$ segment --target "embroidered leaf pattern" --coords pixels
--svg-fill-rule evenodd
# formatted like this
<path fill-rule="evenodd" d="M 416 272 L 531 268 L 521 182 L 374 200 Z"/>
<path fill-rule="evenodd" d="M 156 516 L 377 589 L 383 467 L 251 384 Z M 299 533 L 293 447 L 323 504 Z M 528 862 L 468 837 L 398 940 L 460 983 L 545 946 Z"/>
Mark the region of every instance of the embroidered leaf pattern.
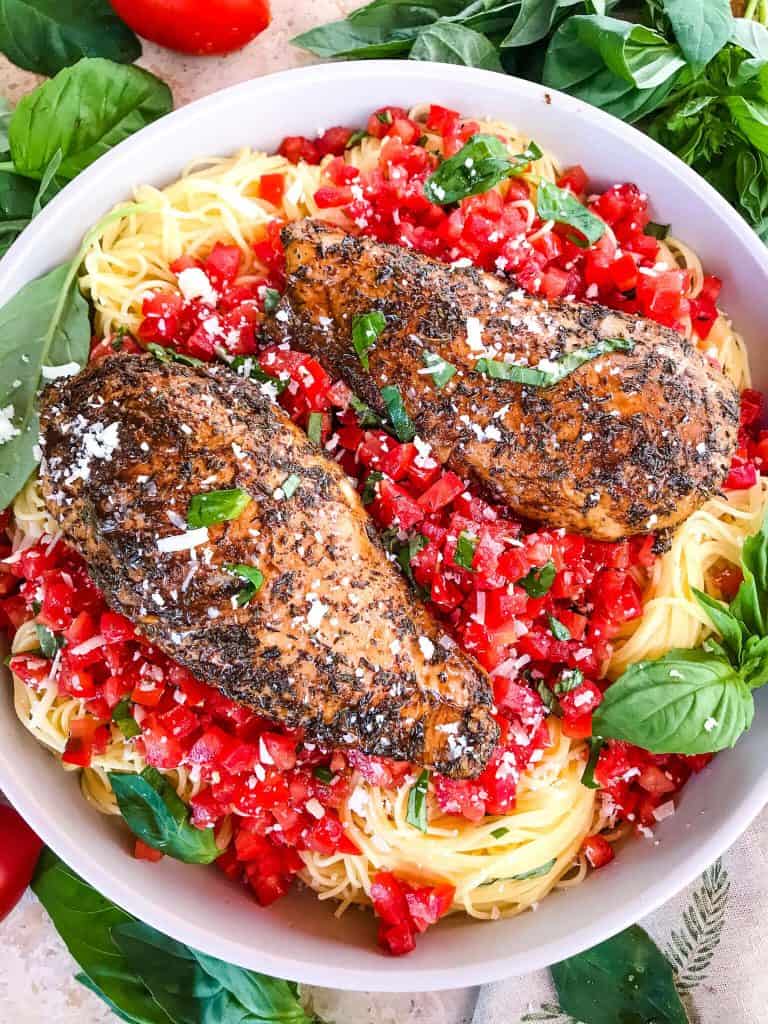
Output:
<path fill-rule="evenodd" d="M 694 891 L 691 901 L 683 914 L 683 927 L 678 931 L 673 931 L 665 952 L 675 971 L 677 986 L 682 993 L 688 992 L 702 982 L 719 944 L 729 897 L 730 883 L 728 873 L 720 859 L 702 875 L 700 887 Z"/>
<path fill-rule="evenodd" d="M 520 1020 L 520 1024 L 538 1024 L 538 1022 L 548 1022 L 548 1024 L 581 1024 L 577 1020 L 563 1012 L 558 1004 L 550 1003 L 542 1003 L 537 1011 L 528 1011 Z"/>

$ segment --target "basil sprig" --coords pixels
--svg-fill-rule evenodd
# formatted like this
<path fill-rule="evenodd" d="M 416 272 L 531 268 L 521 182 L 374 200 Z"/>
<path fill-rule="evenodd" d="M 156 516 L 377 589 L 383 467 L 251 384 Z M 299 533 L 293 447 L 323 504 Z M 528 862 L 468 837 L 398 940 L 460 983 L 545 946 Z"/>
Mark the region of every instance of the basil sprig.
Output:
<path fill-rule="evenodd" d="M 123 817 L 135 836 L 151 847 L 186 863 L 209 864 L 221 855 L 211 829 L 198 829 L 189 823 L 189 810 L 163 775 L 154 768 L 148 767 L 140 773 L 109 772 L 109 779 Z"/>
<path fill-rule="evenodd" d="M 475 367 L 477 371 L 493 379 L 505 380 L 529 386 L 546 388 L 554 386 L 581 366 L 602 355 L 617 351 L 630 352 L 634 347 L 634 340 L 623 338 L 599 339 L 589 346 L 566 353 L 555 360 L 550 361 L 545 369 L 509 363 L 484 357 L 477 360 Z"/>
<path fill-rule="evenodd" d="M 356 316 L 353 321 L 352 328 L 352 340 L 353 346 L 364 369 L 369 370 L 369 350 L 374 347 L 376 342 L 386 327 L 385 315 L 378 311 L 372 311 L 365 314 Z"/>
<path fill-rule="evenodd" d="M 197 494 L 191 497 L 188 509 L 187 518 L 188 525 L 193 528 L 206 527 L 238 518 L 250 503 L 252 499 L 248 492 L 240 488 L 226 489 Z"/>
<path fill-rule="evenodd" d="M 447 205 L 457 202 L 466 197 L 486 192 L 497 184 L 509 177 L 522 175 L 532 162 L 543 155 L 536 143 L 531 141 L 521 153 L 512 156 L 504 143 L 497 137 L 489 134 L 477 133 L 471 137 L 455 155 L 443 161 L 424 184 L 424 193 L 431 202 L 438 205 Z"/>
<path fill-rule="evenodd" d="M 654 661 L 645 661 L 632 665 L 606 691 L 604 699 L 593 715 L 594 735 L 625 740 L 656 753 L 698 754 L 714 752 L 733 745 L 750 726 L 754 716 L 753 690 L 768 682 L 768 515 L 760 531 L 744 542 L 741 559 L 743 580 L 734 599 L 727 605 L 697 590 L 693 591 L 720 639 L 708 638 L 699 649 L 673 650 Z"/>
<path fill-rule="evenodd" d="M 260 590 L 264 582 L 264 577 L 261 571 L 257 567 L 244 564 L 226 564 L 225 569 L 232 574 L 244 580 L 246 585 L 238 592 L 235 599 L 238 607 L 242 607 L 248 604 L 251 600 Z"/>
<path fill-rule="evenodd" d="M 606 223 L 595 215 L 568 190 L 559 187 L 542 178 L 538 183 L 536 200 L 538 216 L 544 221 L 550 220 L 570 226 L 582 234 L 589 244 L 595 244 L 606 232 Z"/>

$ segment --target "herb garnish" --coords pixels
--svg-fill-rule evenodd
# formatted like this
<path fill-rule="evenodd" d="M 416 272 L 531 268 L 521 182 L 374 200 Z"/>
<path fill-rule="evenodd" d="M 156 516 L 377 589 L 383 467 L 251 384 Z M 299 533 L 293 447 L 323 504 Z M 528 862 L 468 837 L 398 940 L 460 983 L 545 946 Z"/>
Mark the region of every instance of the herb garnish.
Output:
<path fill-rule="evenodd" d="M 393 384 L 380 389 L 384 401 L 390 423 L 398 440 L 403 443 L 412 441 L 416 433 L 415 427 L 405 408 L 399 388 Z"/>
<path fill-rule="evenodd" d="M 326 784 L 330 784 L 334 777 L 332 772 L 326 766 L 316 766 L 313 770 L 314 777 Z"/>
<path fill-rule="evenodd" d="M 282 492 L 284 497 L 287 499 L 291 498 L 301 484 L 301 478 L 296 474 L 290 474 L 283 482 L 279 488 Z"/>
<path fill-rule="evenodd" d="M 361 499 L 364 505 L 370 504 L 377 497 L 377 485 L 383 478 L 383 474 L 379 471 L 373 470 L 367 475 L 361 496 Z"/>
<path fill-rule="evenodd" d="M 605 743 L 604 739 L 598 736 L 595 736 L 590 739 L 590 752 L 588 760 L 581 778 L 581 784 L 587 788 L 594 789 L 600 788 L 600 784 L 595 779 L 594 773 L 599 759 L 600 754 Z"/>
<path fill-rule="evenodd" d="M 207 527 L 222 522 L 237 519 L 253 499 L 248 492 L 240 488 L 226 489 L 193 495 L 190 499 L 187 516 L 187 524 L 193 528 Z"/>
<path fill-rule="evenodd" d="M 427 796 L 430 776 L 430 772 L 424 768 L 409 792 L 406 820 L 410 825 L 426 833 L 428 823 L 427 818 Z"/>
<path fill-rule="evenodd" d="M 246 581 L 246 585 L 240 590 L 236 597 L 236 603 L 238 607 L 242 607 L 248 604 L 253 597 L 258 593 L 262 586 L 264 581 L 264 577 L 261 571 L 256 567 L 243 564 L 232 564 L 228 563 L 223 566 L 230 573 L 237 576 Z"/>
<path fill-rule="evenodd" d="M 51 629 L 41 623 L 35 622 L 35 628 L 40 649 L 43 656 L 50 659 L 54 658 L 57 652 L 64 647 L 66 642 L 64 636 L 59 634 L 54 633 Z"/>
<path fill-rule="evenodd" d="M 547 616 L 551 632 L 555 639 L 559 641 L 569 641 L 572 637 L 569 629 L 561 622 L 552 615 L 548 613 Z"/>
<path fill-rule="evenodd" d="M 141 730 L 132 713 L 132 703 L 129 697 L 125 697 L 116 704 L 112 711 L 111 718 L 113 722 L 117 725 L 124 737 L 130 739 L 140 734 Z"/>
<path fill-rule="evenodd" d="M 629 352 L 633 350 L 635 344 L 633 340 L 622 338 L 607 338 L 598 340 L 592 345 L 566 353 L 555 360 L 548 361 L 545 369 L 504 362 L 484 357 L 477 360 L 475 367 L 477 371 L 493 379 L 501 379 L 525 385 L 545 388 L 554 386 L 581 366 L 602 355 L 617 351 Z"/>
<path fill-rule="evenodd" d="M 288 385 L 290 381 L 289 376 L 284 379 L 270 375 L 261 369 L 259 365 L 253 357 L 236 356 L 230 364 L 230 368 L 240 375 L 274 387 L 276 395 L 280 395 Z"/>
<path fill-rule="evenodd" d="M 550 559 L 544 566 L 532 568 L 525 577 L 517 581 L 517 585 L 521 586 L 530 597 L 536 598 L 545 596 L 551 587 L 556 574 L 556 569 L 554 564 Z"/>
<path fill-rule="evenodd" d="M 266 287 L 264 292 L 263 307 L 264 311 L 270 313 L 274 311 L 279 304 L 281 296 L 278 290 L 270 287 Z"/>
<path fill-rule="evenodd" d="M 152 354 L 159 362 L 167 364 L 175 362 L 193 367 L 199 367 L 205 365 L 204 361 L 177 351 L 168 346 L 164 346 L 157 343 L 147 343 L 146 350 Z"/>
<path fill-rule="evenodd" d="M 509 833 L 509 829 L 505 827 L 500 827 L 491 831 L 491 836 L 496 839 L 502 838 Z"/>
<path fill-rule="evenodd" d="M 384 330 L 386 326 L 385 316 L 379 311 L 372 311 L 355 317 L 352 326 L 352 340 L 353 346 L 364 369 L 369 370 L 369 358 L 368 353 Z"/>
<path fill-rule="evenodd" d="M 478 538 L 463 530 L 458 537 L 453 560 L 455 564 L 471 572 L 475 550 L 478 543 Z"/>
<path fill-rule="evenodd" d="M 430 351 L 425 351 L 422 356 L 425 366 L 429 368 L 434 384 L 438 389 L 442 389 L 457 372 L 457 368 L 435 353 Z"/>
<path fill-rule="evenodd" d="M 536 199 L 538 216 L 544 221 L 550 220 L 573 227 L 592 245 L 606 233 L 606 223 L 595 215 L 568 190 L 560 188 L 545 179 L 538 181 Z"/>
<path fill-rule="evenodd" d="M 424 193 L 431 202 L 440 205 L 448 205 L 470 196 L 486 192 L 495 185 L 509 177 L 522 175 L 532 163 L 543 155 L 536 143 L 530 142 L 527 148 L 519 154 L 511 155 L 506 145 L 494 135 L 478 133 L 471 137 L 455 155 L 443 161 L 424 184 Z"/>
<path fill-rule="evenodd" d="M 313 412 L 309 414 L 307 425 L 307 435 L 309 440 L 316 445 L 320 446 L 322 438 L 323 416 L 321 412 Z"/>

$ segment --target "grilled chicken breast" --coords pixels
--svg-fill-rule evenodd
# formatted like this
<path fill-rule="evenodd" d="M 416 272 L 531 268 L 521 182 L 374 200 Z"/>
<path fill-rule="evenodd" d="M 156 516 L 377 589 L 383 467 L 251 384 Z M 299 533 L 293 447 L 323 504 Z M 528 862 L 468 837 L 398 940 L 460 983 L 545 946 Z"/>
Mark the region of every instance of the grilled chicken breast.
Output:
<path fill-rule="evenodd" d="M 133 356 L 111 358 L 46 391 L 41 415 L 44 452 L 41 480 L 47 506 L 84 559 L 111 607 L 131 618 L 143 635 L 202 679 L 266 716 L 306 730 L 307 737 L 325 745 L 356 747 L 367 753 L 412 761 L 460 779 L 482 771 L 499 734 L 491 713 L 492 694 L 483 669 L 459 651 L 424 607 L 414 602 L 405 583 L 384 552 L 358 498 L 337 464 L 328 460 L 252 382 L 221 368 L 199 369 Z M 184 527 L 193 495 L 237 487 L 253 499 L 237 518 L 189 531 Z M 261 588 L 246 604 L 248 581 L 226 567 L 258 567 L 265 579 Z M 299 483 L 288 498 L 280 488 L 294 474 Z"/>
<path fill-rule="evenodd" d="M 287 260 L 287 290 L 273 317 L 264 324 L 267 340 L 310 351 L 334 376 L 339 376 L 380 414 L 385 413 L 380 388 L 395 384 L 420 437 L 431 444 L 435 457 L 525 518 L 606 540 L 672 527 L 683 520 L 723 484 L 736 445 L 739 399 L 733 385 L 695 348 L 674 331 L 647 320 L 588 303 L 544 302 L 512 289 L 506 281 L 474 269 L 451 267 L 402 248 L 382 244 L 315 221 L 290 223 L 282 230 Z M 553 386 L 537 387 L 489 377 L 475 368 L 479 357 L 548 369 L 562 356 L 613 338 L 628 339 L 631 350 L 612 352 L 589 360 Z M 385 316 L 386 328 L 368 353 L 370 372 L 365 370 L 351 342 L 354 317 L 376 310 Z M 425 364 L 425 354 L 434 353 L 458 369 L 440 390 Z"/>

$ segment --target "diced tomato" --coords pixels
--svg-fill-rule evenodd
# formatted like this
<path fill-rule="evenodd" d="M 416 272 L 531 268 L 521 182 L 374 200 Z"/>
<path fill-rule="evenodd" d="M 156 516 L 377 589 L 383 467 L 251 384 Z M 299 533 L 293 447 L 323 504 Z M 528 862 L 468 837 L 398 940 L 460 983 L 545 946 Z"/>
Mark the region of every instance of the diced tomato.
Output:
<path fill-rule="evenodd" d="M 615 851 L 613 847 L 602 835 L 593 835 L 587 837 L 582 844 L 582 848 L 587 859 L 592 868 L 597 869 L 602 868 L 615 858 Z"/>
<path fill-rule="evenodd" d="M 448 884 L 443 884 L 431 887 L 423 887 L 411 890 L 406 893 L 406 903 L 411 917 L 418 931 L 423 932 L 447 913 L 451 906 L 455 895 L 455 887 Z"/>
<path fill-rule="evenodd" d="M 558 187 L 569 190 L 577 196 L 582 196 L 586 193 L 588 184 L 588 177 L 583 167 L 579 165 L 574 165 L 567 168 L 557 181 Z"/>
<path fill-rule="evenodd" d="M 281 206 L 285 190 L 285 176 L 282 174 L 275 173 L 262 175 L 259 184 L 259 197 L 275 206 Z"/>
<path fill-rule="evenodd" d="M 159 862 L 164 856 L 163 852 L 148 845 L 139 839 L 136 839 L 134 846 L 134 856 L 136 859 L 145 860 L 152 862 Z"/>
<path fill-rule="evenodd" d="M 22 654 L 13 656 L 9 662 L 10 671 L 25 683 L 35 688 L 43 685 L 46 681 L 51 669 L 51 661 L 34 655 Z"/>
<path fill-rule="evenodd" d="M 428 513 L 435 513 L 447 505 L 466 489 L 462 480 L 453 473 L 447 471 L 418 498 L 418 505 Z"/>

